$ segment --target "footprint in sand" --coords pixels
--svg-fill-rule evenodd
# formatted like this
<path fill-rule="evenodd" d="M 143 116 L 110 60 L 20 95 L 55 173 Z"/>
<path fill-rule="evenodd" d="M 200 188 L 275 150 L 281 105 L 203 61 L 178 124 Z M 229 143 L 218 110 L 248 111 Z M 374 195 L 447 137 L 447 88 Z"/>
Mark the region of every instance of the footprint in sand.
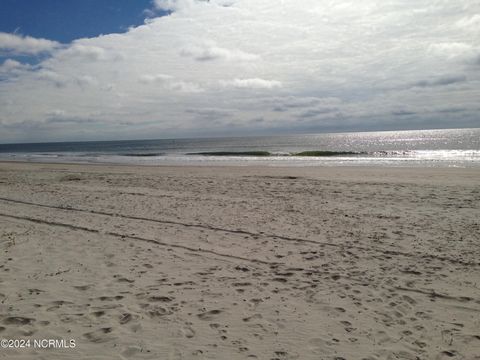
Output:
<path fill-rule="evenodd" d="M 130 346 L 128 347 L 120 354 L 124 357 L 129 358 L 134 356 L 141 352 L 142 350 L 140 347 L 136 346 Z"/>
<path fill-rule="evenodd" d="M 116 296 L 102 296 L 97 298 L 102 301 L 107 301 L 120 300 L 124 298 L 124 296 L 118 295 Z"/>
<path fill-rule="evenodd" d="M 281 277 L 290 277 L 294 275 L 294 273 L 292 272 L 275 272 L 275 275 Z"/>
<path fill-rule="evenodd" d="M 154 302 L 170 302 L 174 300 L 174 298 L 173 297 L 163 296 L 150 296 L 148 299 L 149 301 Z"/>
<path fill-rule="evenodd" d="M 104 315 L 105 315 L 105 311 L 94 311 L 96 312 L 92 312 L 92 315 L 96 317 L 100 317 Z"/>
<path fill-rule="evenodd" d="M 402 299 L 407 302 L 411 305 L 413 305 L 417 303 L 414 299 L 407 295 L 403 295 L 405 296 L 402 296 Z"/>
<path fill-rule="evenodd" d="M 446 351 L 442 351 L 440 354 L 436 359 L 440 360 L 443 359 L 447 359 L 455 357 L 458 353 L 456 351 L 452 350 L 444 350 Z"/>
<path fill-rule="evenodd" d="M 213 320 L 218 315 L 223 312 L 220 310 L 216 309 L 214 310 L 213 310 L 205 312 L 198 314 L 197 315 L 198 318 L 205 321 Z"/>
<path fill-rule="evenodd" d="M 274 353 L 276 357 L 276 359 L 283 359 L 281 360 L 286 359 L 289 357 L 287 352 L 285 351 L 275 351 Z"/>
<path fill-rule="evenodd" d="M 391 343 L 393 342 L 393 339 L 384 331 L 377 331 L 375 337 L 375 341 L 377 345 L 381 345 Z"/>
<path fill-rule="evenodd" d="M 89 341 L 95 343 L 101 343 L 106 342 L 112 339 L 105 334 L 111 333 L 113 329 L 110 327 L 105 327 L 92 332 L 82 334 Z"/>
<path fill-rule="evenodd" d="M 6 325 L 29 325 L 36 321 L 35 319 L 31 318 L 16 316 L 12 317 L 8 317 L 2 321 Z"/>
<path fill-rule="evenodd" d="M 330 341 L 320 338 L 313 338 L 308 341 L 308 346 L 311 351 L 316 354 L 323 355 L 330 355 L 332 352 L 331 346 L 333 345 Z"/>
<path fill-rule="evenodd" d="M 165 309 L 164 307 L 158 306 L 152 306 L 154 307 L 149 307 L 147 312 L 149 316 L 153 318 L 156 317 L 164 316 L 173 314 L 173 311 Z"/>
<path fill-rule="evenodd" d="M 72 302 L 60 300 L 56 300 L 58 301 L 53 301 L 52 304 L 56 306 L 61 306 L 67 304 L 75 304 Z"/>
<path fill-rule="evenodd" d="M 257 307 L 260 303 L 264 302 L 264 300 L 256 298 L 252 298 L 254 299 L 250 299 L 250 302 L 253 304 L 250 304 L 254 307 Z"/>
<path fill-rule="evenodd" d="M 236 266 L 235 269 L 236 270 L 244 272 L 248 272 L 251 270 L 248 267 L 244 266 Z"/>
<path fill-rule="evenodd" d="M 192 338 L 194 337 L 196 333 L 195 332 L 190 326 L 186 326 L 181 329 L 181 333 L 187 338 Z"/>
<path fill-rule="evenodd" d="M 39 295 L 41 293 L 45 292 L 45 291 L 38 289 L 28 289 L 30 295 Z M 0 298 L 2 298 L 2 295 L 4 294 L 0 294 Z"/>
<path fill-rule="evenodd" d="M 243 318 L 242 320 L 245 322 L 250 322 L 252 320 L 261 319 L 263 318 L 261 314 L 254 314 L 254 315 L 247 317 Z"/>
<path fill-rule="evenodd" d="M 116 280 L 117 278 L 117 282 L 121 282 L 132 283 L 136 280 L 125 278 L 127 277 L 125 277 L 121 275 L 117 274 L 113 276 Z"/>
<path fill-rule="evenodd" d="M 91 288 L 93 286 L 91 285 L 80 285 L 78 286 L 73 286 L 73 288 L 74 288 L 81 291 L 85 291 Z"/>
<path fill-rule="evenodd" d="M 125 313 L 121 315 L 119 319 L 119 323 L 123 325 L 131 321 L 133 318 L 132 314 L 128 313 Z"/>

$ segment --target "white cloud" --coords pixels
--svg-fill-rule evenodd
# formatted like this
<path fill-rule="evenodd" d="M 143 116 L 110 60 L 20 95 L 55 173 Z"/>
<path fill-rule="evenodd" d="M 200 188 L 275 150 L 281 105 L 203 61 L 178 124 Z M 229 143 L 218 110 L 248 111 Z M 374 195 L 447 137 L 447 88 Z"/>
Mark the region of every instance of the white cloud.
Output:
<path fill-rule="evenodd" d="M 193 82 L 183 81 L 176 81 L 168 84 L 167 89 L 168 89 L 185 93 L 200 93 L 204 91 L 204 89 L 198 84 Z"/>
<path fill-rule="evenodd" d="M 462 60 L 467 58 L 476 52 L 476 46 L 467 43 L 461 42 L 442 42 L 436 43 L 430 45 L 428 49 L 434 55 L 438 56 L 443 57 L 447 60 L 454 60 L 458 59 Z"/>
<path fill-rule="evenodd" d="M 89 75 L 78 75 L 80 76 L 76 76 L 74 79 L 79 86 L 84 87 L 98 86 L 98 80 L 93 77 Z"/>
<path fill-rule="evenodd" d="M 480 53 L 480 44 L 477 43 L 471 44 L 463 42 L 441 42 L 439 43 L 435 43 L 430 45 L 428 49 L 432 55 L 449 62 L 453 62 L 462 63 L 469 65 L 479 65 Z"/>
<path fill-rule="evenodd" d="M 148 84 L 152 84 L 159 85 L 167 90 L 177 91 L 187 93 L 195 93 L 204 91 L 201 85 L 193 82 L 178 80 L 169 75 L 162 74 L 150 75 L 142 75 L 139 80 L 141 83 Z"/>
<path fill-rule="evenodd" d="M 189 46 L 181 49 L 180 54 L 187 57 L 191 57 L 198 61 L 213 61 L 217 60 L 238 61 L 253 61 L 258 59 L 258 55 L 247 53 L 237 49 L 233 50 L 212 45 L 204 45 L 202 46 Z"/>
<path fill-rule="evenodd" d="M 33 69 L 33 66 L 26 64 L 21 63 L 18 61 L 11 59 L 6 59 L 0 66 L 0 76 L 16 76 L 20 75 L 26 71 Z"/>
<path fill-rule="evenodd" d="M 444 1 L 366 0 L 362 1 L 346 0 L 330 1 L 302 0 L 301 6 L 295 0 L 212 0 L 208 2 L 189 0 L 156 0 L 156 8 L 174 12 L 167 16 L 150 19 L 143 25 L 122 34 L 111 34 L 89 39 L 80 39 L 68 45 L 51 44 L 43 47 L 51 56 L 34 67 L 11 60 L 0 66 L 0 141 L 20 141 L 28 129 L 29 135 L 38 134 L 38 140 L 59 140 L 76 138 L 99 138 L 209 135 L 210 131 L 226 134 L 233 127 L 251 133 L 258 131 L 308 131 L 339 128 L 437 127 L 454 118 L 459 126 L 478 126 L 478 99 L 480 95 L 480 38 L 476 36 L 479 6 L 470 0 Z M 22 43 L 31 38 L 14 35 L 15 41 Z M 59 108 L 65 113 L 53 116 Z"/>
<path fill-rule="evenodd" d="M 222 85 L 227 87 L 232 86 L 236 88 L 257 89 L 272 89 L 278 87 L 282 85 L 280 81 L 272 80 L 267 80 L 259 78 L 250 78 L 246 79 L 237 79 L 226 81 L 221 81 Z"/>
<path fill-rule="evenodd" d="M 0 32 L 0 53 L 5 52 L 15 54 L 28 54 L 35 55 L 44 52 L 50 52 L 59 47 L 61 45 L 57 42 L 45 39 L 37 38 L 15 34 Z"/>
<path fill-rule="evenodd" d="M 175 11 L 185 9 L 194 5 L 196 1 L 197 0 L 154 0 L 154 4 L 157 9 L 165 11 Z"/>
<path fill-rule="evenodd" d="M 86 61 L 90 61 L 107 60 L 107 50 L 101 47 L 84 45 L 79 43 L 74 43 L 73 45 L 59 53 L 57 57 L 61 59 L 65 58 L 66 59 L 74 57 L 83 59 Z"/>
<path fill-rule="evenodd" d="M 193 7 L 200 5 L 200 6 L 209 5 L 217 6 L 226 7 L 232 6 L 237 0 L 153 0 L 153 4 L 155 9 L 163 11 L 172 12 L 183 11 L 191 9 Z M 147 10 L 147 15 L 153 15 L 151 10 Z"/>
<path fill-rule="evenodd" d="M 140 77 L 140 81 L 143 83 L 165 83 L 171 80 L 172 80 L 172 76 L 167 75 L 163 74 L 150 75 L 146 74 L 148 75 L 143 75 Z"/>
<path fill-rule="evenodd" d="M 2 70 L 7 71 L 14 69 L 22 68 L 23 66 L 24 65 L 15 60 L 11 59 L 6 59 L 2 65 L 1 66 Z"/>
<path fill-rule="evenodd" d="M 67 77 L 50 70 L 41 70 L 35 74 L 35 78 L 41 81 L 55 85 L 55 86 L 60 88 L 66 86 L 68 82 L 68 78 Z"/>
<path fill-rule="evenodd" d="M 54 109 L 52 110 L 47 112 L 46 115 L 49 117 L 54 118 L 58 118 L 65 117 L 67 115 L 65 111 L 61 109 Z"/>
<path fill-rule="evenodd" d="M 468 31 L 479 31 L 480 29 L 480 14 L 477 13 L 472 16 L 467 16 L 462 18 L 456 22 L 457 26 Z"/>

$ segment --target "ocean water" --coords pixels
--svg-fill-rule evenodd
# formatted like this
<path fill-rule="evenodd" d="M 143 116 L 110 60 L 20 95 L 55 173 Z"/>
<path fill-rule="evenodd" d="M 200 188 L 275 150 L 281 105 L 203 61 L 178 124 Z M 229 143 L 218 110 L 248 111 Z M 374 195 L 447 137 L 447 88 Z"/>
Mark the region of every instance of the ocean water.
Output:
<path fill-rule="evenodd" d="M 157 165 L 237 165 L 288 166 L 402 166 L 439 167 L 480 167 L 480 128 L 470 129 L 427 130 L 308 134 L 304 135 L 220 138 L 139 140 L 21 144 L 0 144 L 0 160 L 48 162 L 98 163 L 111 163 Z"/>

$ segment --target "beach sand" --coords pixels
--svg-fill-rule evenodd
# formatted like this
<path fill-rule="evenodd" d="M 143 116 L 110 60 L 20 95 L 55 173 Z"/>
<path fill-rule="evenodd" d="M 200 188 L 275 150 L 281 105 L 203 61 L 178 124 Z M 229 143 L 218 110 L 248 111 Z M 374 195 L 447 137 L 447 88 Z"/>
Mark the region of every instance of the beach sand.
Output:
<path fill-rule="evenodd" d="M 0 349 L 0 358 L 17 359 L 335 359 L 480 359 L 480 169 L 333 168 L 173 167 L 0 163 L 0 339 L 75 339 L 75 348 L 51 349 Z"/>

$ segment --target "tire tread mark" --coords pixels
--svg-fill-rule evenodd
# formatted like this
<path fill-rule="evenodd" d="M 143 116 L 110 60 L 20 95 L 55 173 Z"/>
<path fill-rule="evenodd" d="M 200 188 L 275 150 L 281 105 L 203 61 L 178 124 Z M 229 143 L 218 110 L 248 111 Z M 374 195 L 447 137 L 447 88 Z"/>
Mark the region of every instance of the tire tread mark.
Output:
<path fill-rule="evenodd" d="M 244 230 L 236 230 L 217 227 L 208 225 L 185 223 L 169 220 L 163 220 L 133 216 L 115 213 L 87 209 L 83 209 L 71 207 L 50 205 L 0 197 L 1 201 L 16 203 L 35 206 L 62 210 L 84 212 L 99 215 L 118 217 L 126 219 L 139 220 L 187 227 L 198 228 L 216 231 L 260 237 L 267 237 L 291 242 L 304 243 L 327 246 L 339 248 L 343 250 L 347 250 L 352 248 L 364 251 L 374 251 L 386 255 L 403 256 L 411 258 L 429 259 L 443 261 L 455 264 L 459 264 L 467 266 L 480 266 L 480 262 L 468 261 L 442 256 L 426 254 L 414 254 L 400 251 L 381 249 L 370 247 L 364 247 L 356 245 L 347 245 L 316 241 L 302 238 L 297 238 L 280 235 L 261 233 L 256 233 Z"/>
<path fill-rule="evenodd" d="M 105 232 L 95 229 L 58 222 L 43 220 L 35 218 L 23 216 L 19 216 L 8 214 L 0 213 L 0 216 L 8 218 L 28 221 L 39 224 L 44 224 L 66 228 L 72 230 L 78 230 L 98 234 L 100 233 L 111 236 L 136 240 L 152 243 L 167 247 L 178 248 L 194 252 L 209 253 L 217 256 L 259 264 L 268 265 L 277 265 L 278 263 L 232 255 L 220 253 L 212 250 L 191 247 L 184 245 L 167 243 L 159 240 L 145 238 L 137 236 L 127 235 L 114 232 Z"/>

